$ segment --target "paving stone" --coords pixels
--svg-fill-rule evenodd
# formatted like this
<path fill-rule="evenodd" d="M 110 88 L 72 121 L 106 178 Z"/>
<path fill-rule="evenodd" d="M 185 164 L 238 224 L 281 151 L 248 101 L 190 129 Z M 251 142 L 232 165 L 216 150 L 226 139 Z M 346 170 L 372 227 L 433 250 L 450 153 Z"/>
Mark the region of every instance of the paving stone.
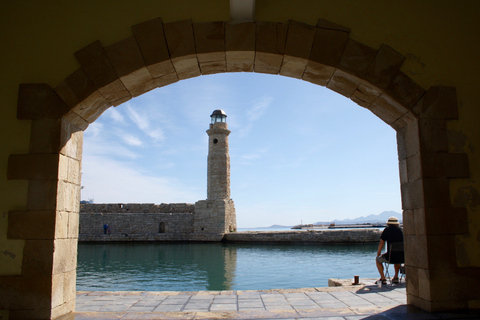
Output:
<path fill-rule="evenodd" d="M 235 304 L 225 304 L 221 303 L 223 304 L 213 304 L 210 306 L 210 310 L 213 311 L 237 311 L 237 305 Z"/>
<path fill-rule="evenodd" d="M 154 309 L 154 312 L 172 312 L 181 311 L 183 307 L 183 305 L 175 304 L 163 304 L 163 303 Z"/>

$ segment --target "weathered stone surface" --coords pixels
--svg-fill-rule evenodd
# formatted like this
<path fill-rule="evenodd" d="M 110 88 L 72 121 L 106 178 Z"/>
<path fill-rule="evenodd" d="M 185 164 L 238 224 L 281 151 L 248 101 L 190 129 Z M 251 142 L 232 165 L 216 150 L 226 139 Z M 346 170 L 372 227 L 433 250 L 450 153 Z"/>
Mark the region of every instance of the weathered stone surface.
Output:
<path fill-rule="evenodd" d="M 121 100 L 131 98 L 130 94 L 118 77 L 103 47 L 99 41 L 96 41 L 76 52 L 75 56 L 80 64 L 83 71 L 90 79 L 101 94 L 113 105 L 117 105 L 118 101 Z"/>
<path fill-rule="evenodd" d="M 62 119 L 36 119 L 32 121 L 31 130 L 30 143 L 30 147 L 29 151 L 32 153 L 58 153 L 61 148 L 60 142 L 61 138 L 61 133 Z"/>
<path fill-rule="evenodd" d="M 370 110 L 386 123 L 389 125 L 391 125 L 409 111 L 399 103 L 393 99 L 386 93 L 383 93 L 370 105 L 369 110 Z"/>
<path fill-rule="evenodd" d="M 382 44 L 375 58 L 369 67 L 365 79 L 371 83 L 381 88 L 386 89 L 389 85 L 394 76 L 396 75 L 404 61 L 405 57 L 390 47 L 386 45 Z"/>
<path fill-rule="evenodd" d="M 36 119 L 49 118 L 53 119 L 58 118 L 70 111 L 68 107 L 50 86 L 46 84 L 20 84 L 19 88 L 17 110 L 17 119 Z"/>
<path fill-rule="evenodd" d="M 133 26 L 132 30 L 141 52 L 145 63 L 152 77 L 156 78 L 170 74 L 174 74 L 175 70 L 171 61 L 170 56 L 164 34 L 162 19 L 159 18 L 151 20 Z"/>
<path fill-rule="evenodd" d="M 258 232 L 254 231 L 227 233 L 225 236 L 225 240 L 229 242 L 235 242 L 240 243 L 244 242 L 251 243 L 353 243 L 374 242 L 378 242 L 381 232 L 376 229 L 365 229 L 361 230 L 338 230 L 306 231 L 293 231 L 283 232 L 279 231 L 273 232 Z"/>
<path fill-rule="evenodd" d="M 120 79 L 132 96 L 137 96 L 152 89 L 151 85 L 154 82 L 149 72 L 145 66 L 141 52 L 134 37 L 132 36 L 117 42 L 106 47 L 105 50 L 116 72 Z"/>
<path fill-rule="evenodd" d="M 230 23 L 225 24 L 225 44 L 227 67 L 227 72 L 252 72 L 254 63 L 255 51 L 255 23 L 240 23 L 238 24 Z"/>
<path fill-rule="evenodd" d="M 470 174 L 468 158 L 467 154 L 459 153 L 430 153 L 424 152 L 421 156 L 423 177 L 454 178 L 468 178 Z"/>
<path fill-rule="evenodd" d="M 410 109 L 414 107 L 422 97 L 426 91 L 424 89 L 414 82 L 406 75 L 402 72 L 398 71 L 395 75 L 390 82 L 390 84 L 386 90 L 389 94 L 397 100 L 404 106 Z"/>
<path fill-rule="evenodd" d="M 225 29 L 224 22 L 210 22 L 206 23 L 193 23 L 196 51 L 199 63 L 203 73 L 202 63 L 208 63 L 217 62 L 217 64 L 225 63 Z"/>
<path fill-rule="evenodd" d="M 326 87 L 348 98 L 350 98 L 357 89 L 361 82 L 359 78 L 337 69 L 331 78 Z"/>
<path fill-rule="evenodd" d="M 22 268 L 22 274 L 30 276 L 47 276 L 52 274 L 53 262 L 52 257 L 54 253 L 54 240 L 40 240 L 36 239 L 34 240 L 26 240 L 24 250 Z"/>
<path fill-rule="evenodd" d="M 448 152 L 448 144 L 447 127 L 446 120 L 442 119 L 418 119 L 418 126 L 420 142 L 420 147 L 423 152 Z"/>
<path fill-rule="evenodd" d="M 77 239 L 56 239 L 55 242 L 55 250 L 53 253 L 53 275 L 60 274 L 67 272 L 75 271 L 77 262 Z"/>
<path fill-rule="evenodd" d="M 165 36 L 172 61 L 173 64 L 179 79 L 185 79 L 201 75 L 195 49 L 195 42 L 192 21 L 190 20 L 182 20 L 184 21 L 173 22 L 165 24 L 164 27 Z"/>
<path fill-rule="evenodd" d="M 278 74 L 283 60 L 283 56 L 285 51 L 286 39 L 288 29 L 288 25 L 283 23 L 265 22 L 256 22 L 255 62 L 254 71 L 256 72 L 272 74 Z"/>
<path fill-rule="evenodd" d="M 333 67 L 337 67 L 349 37 L 349 31 L 328 28 L 329 24 L 325 23 L 320 23 L 326 27 L 320 27 L 316 28 L 315 36 L 310 56 L 310 60 L 321 64 Z"/>
<path fill-rule="evenodd" d="M 60 147 L 61 145 L 60 153 L 71 158 L 78 160 L 82 160 L 83 146 L 83 131 L 77 127 L 66 120 L 62 120 L 61 124 L 62 126 L 61 134 L 60 139 Z"/>
<path fill-rule="evenodd" d="M 362 79 L 366 74 L 371 64 L 377 53 L 376 50 L 354 40 L 349 38 L 346 44 L 341 58 L 339 63 L 339 67 L 346 72 L 350 73 Z"/>
<path fill-rule="evenodd" d="M 312 61 L 308 61 L 306 68 L 302 77 L 302 80 L 308 81 L 315 84 L 323 86 L 327 86 L 329 82 L 334 74 L 336 70 L 335 68 Z"/>
<path fill-rule="evenodd" d="M 437 87 L 432 87 L 427 91 L 419 102 L 414 108 L 414 110 L 421 118 L 440 119 L 458 119 L 458 109 L 456 91 L 454 87 L 447 87 L 435 86 Z"/>
<path fill-rule="evenodd" d="M 91 95 L 97 90 L 92 82 L 81 69 L 78 69 L 69 76 L 56 87 L 55 86 L 55 91 L 61 98 L 70 109 L 81 103 L 82 101 L 86 99 Z"/>
<path fill-rule="evenodd" d="M 299 79 L 302 77 L 310 57 L 313 42 L 315 37 L 316 27 L 295 21 L 289 21 L 287 38 L 286 43 L 284 60 L 283 61 L 280 72 L 281 75 L 287 76 Z"/>
<path fill-rule="evenodd" d="M 353 94 L 350 98 L 355 102 L 361 106 L 366 108 L 370 108 L 371 104 L 382 94 L 381 90 L 368 84 L 364 83 L 360 83 L 359 85 Z"/>

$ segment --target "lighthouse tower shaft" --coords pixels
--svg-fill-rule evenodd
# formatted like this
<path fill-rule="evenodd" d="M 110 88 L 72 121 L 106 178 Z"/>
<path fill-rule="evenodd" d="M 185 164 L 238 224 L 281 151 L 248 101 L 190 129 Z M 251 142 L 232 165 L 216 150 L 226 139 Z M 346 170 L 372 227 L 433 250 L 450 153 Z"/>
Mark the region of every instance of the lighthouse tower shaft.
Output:
<path fill-rule="evenodd" d="M 228 137 L 231 131 L 227 130 L 227 123 L 216 122 L 218 123 L 210 124 L 210 129 L 206 131 L 209 136 L 208 166 L 207 193 L 207 200 L 211 200 L 230 199 L 230 160 L 228 142 Z"/>
<path fill-rule="evenodd" d="M 207 132 L 209 137 L 207 175 L 207 199 L 196 202 L 195 207 L 194 228 L 194 232 L 196 239 L 209 241 L 221 239 L 225 233 L 236 231 L 236 214 L 233 200 L 230 197 L 230 162 L 228 136 L 232 132 L 227 128 L 226 117 L 224 110 L 216 110 L 211 114 L 212 122 Z"/>

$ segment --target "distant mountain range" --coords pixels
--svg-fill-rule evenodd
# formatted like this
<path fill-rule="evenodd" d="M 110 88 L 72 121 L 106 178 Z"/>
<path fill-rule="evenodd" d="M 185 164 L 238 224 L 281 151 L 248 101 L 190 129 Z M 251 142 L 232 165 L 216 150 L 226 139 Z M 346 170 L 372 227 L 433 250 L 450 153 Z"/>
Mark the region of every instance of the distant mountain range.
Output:
<path fill-rule="evenodd" d="M 337 220 L 320 222 L 313 223 L 316 225 L 324 225 L 334 223 L 337 225 L 340 224 L 355 224 L 374 223 L 372 224 L 379 223 L 385 223 L 389 217 L 393 216 L 397 217 L 400 223 L 403 223 L 402 214 L 394 211 L 385 211 L 377 215 L 369 215 L 365 217 L 361 217 L 352 219 Z"/>

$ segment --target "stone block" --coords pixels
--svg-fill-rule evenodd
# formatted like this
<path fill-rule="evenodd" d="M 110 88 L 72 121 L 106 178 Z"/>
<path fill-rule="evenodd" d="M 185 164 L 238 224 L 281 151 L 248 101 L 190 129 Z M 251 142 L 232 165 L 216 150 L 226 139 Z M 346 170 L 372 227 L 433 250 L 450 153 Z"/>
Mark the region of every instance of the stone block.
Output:
<path fill-rule="evenodd" d="M 409 181 L 408 178 L 407 164 L 407 160 L 405 159 L 399 161 L 399 170 L 400 184 L 405 183 Z"/>
<path fill-rule="evenodd" d="M 56 216 L 55 211 L 10 211 L 8 214 L 8 220 L 7 239 L 35 239 L 39 240 L 54 239 L 55 232 Z"/>
<path fill-rule="evenodd" d="M 107 101 L 104 97 L 99 91 L 94 92 L 88 97 L 70 110 L 75 113 L 84 120 L 89 123 L 93 123 L 103 112 L 112 106 L 111 102 Z M 130 94 L 128 97 L 131 98 Z"/>
<path fill-rule="evenodd" d="M 417 153 L 406 159 L 407 169 L 407 177 L 409 182 L 417 180 L 422 178 L 424 175 L 422 168 L 422 158 L 419 153 Z"/>
<path fill-rule="evenodd" d="M 330 24 L 320 23 L 325 27 L 317 27 L 310 56 L 310 60 L 321 64 L 333 67 L 337 67 L 349 37 L 349 31 L 336 29 L 330 29 Z"/>
<path fill-rule="evenodd" d="M 106 47 L 105 50 L 116 72 L 120 79 L 132 96 L 134 96 L 133 91 L 137 96 L 154 88 L 149 87 L 153 83 L 154 85 L 153 79 L 145 65 L 140 50 L 134 37 L 132 36 L 117 42 Z"/>
<path fill-rule="evenodd" d="M 164 34 L 162 19 L 159 18 L 151 20 L 133 26 L 132 30 L 141 52 L 145 63 L 149 71 L 153 78 L 156 78 L 175 73 L 175 70 L 171 61 L 170 56 Z"/>
<path fill-rule="evenodd" d="M 81 130 L 85 130 L 89 125 L 89 124 L 86 120 L 81 117 L 76 113 L 72 111 L 71 111 L 65 115 L 62 119 Z"/>
<path fill-rule="evenodd" d="M 380 88 L 386 89 L 389 85 L 395 75 L 397 74 L 405 59 L 405 57 L 390 47 L 386 45 L 382 44 L 375 58 L 369 67 L 365 79 L 374 85 Z"/>
<path fill-rule="evenodd" d="M 54 253 L 54 240 L 26 240 L 23 254 L 22 271 L 22 275 L 31 276 L 48 276 L 52 274 L 53 264 L 52 258 Z"/>
<path fill-rule="evenodd" d="M 30 144 L 29 153 L 58 153 L 61 148 L 60 143 L 62 119 L 36 119 L 32 121 L 31 130 L 30 140 Z"/>
<path fill-rule="evenodd" d="M 52 300 L 51 304 L 52 308 L 55 308 L 65 303 L 64 298 L 64 274 L 62 273 L 60 274 L 56 274 L 52 275 Z"/>
<path fill-rule="evenodd" d="M 398 71 L 392 79 L 388 87 L 385 91 L 389 93 L 392 97 L 399 101 L 402 105 L 409 109 L 412 109 L 424 95 L 425 91 L 422 87 L 417 84 L 401 71 Z"/>
<path fill-rule="evenodd" d="M 227 72 L 227 70 L 226 59 L 222 61 L 221 61 L 199 62 L 200 68 L 202 75 L 221 73 Z"/>
<path fill-rule="evenodd" d="M 286 41 L 286 37 L 288 29 L 288 25 L 283 23 L 267 22 L 257 22 L 256 25 L 256 44 L 255 42 L 256 50 L 254 65 L 254 70 L 255 72 L 271 74 L 278 74 L 282 63 L 285 50 Z"/>
<path fill-rule="evenodd" d="M 458 107 L 456 93 L 456 89 L 453 87 L 435 86 L 429 88 L 417 105 L 414 108 L 415 112 L 419 114 L 421 118 L 440 119 L 458 119 Z"/>
<path fill-rule="evenodd" d="M 96 41 L 81 49 L 74 54 L 80 64 L 83 71 L 88 77 L 99 91 L 109 103 L 115 105 L 116 101 L 124 99 L 131 96 L 130 94 L 118 77 L 103 47 L 99 41 Z"/>
<path fill-rule="evenodd" d="M 61 144 L 60 154 L 64 155 L 71 158 L 81 161 L 82 157 L 83 149 L 83 131 L 77 127 L 66 120 L 62 120 L 61 140 L 60 146 Z"/>
<path fill-rule="evenodd" d="M 80 68 L 70 75 L 56 87 L 55 86 L 55 91 L 58 95 L 70 109 L 80 103 L 94 93 L 97 89 L 92 82 Z"/>
<path fill-rule="evenodd" d="M 20 155 L 10 155 L 8 161 L 8 165 L 7 178 L 10 180 L 29 180 L 58 179 L 59 159 L 59 154 L 22 154 Z"/>
<path fill-rule="evenodd" d="M 304 80 L 318 85 L 325 86 L 329 83 L 336 70 L 334 67 L 327 66 L 313 61 L 308 61 L 306 68 L 302 77 L 302 80 Z"/>
<path fill-rule="evenodd" d="M 351 98 L 351 100 L 355 102 L 361 106 L 367 108 L 369 108 L 373 102 L 377 100 L 377 98 L 383 93 L 380 90 L 368 84 L 364 83 L 360 83 L 359 85 L 350 98 Z"/>
<path fill-rule="evenodd" d="M 369 109 L 381 119 L 386 123 L 390 125 L 399 119 L 409 111 L 395 100 L 387 94 L 383 93 L 371 104 Z"/>
<path fill-rule="evenodd" d="M 409 289 L 408 292 L 407 298 L 407 302 L 410 303 L 408 299 L 409 299 L 410 296 L 417 296 L 417 298 L 419 294 L 418 275 L 418 269 L 414 267 L 408 266 L 410 265 L 405 265 L 406 273 L 410 276 L 406 277 L 406 282 Z"/>
<path fill-rule="evenodd" d="M 199 63 L 195 54 L 183 56 L 176 58 L 172 58 L 172 62 L 176 71 L 178 78 L 181 80 L 190 78 L 200 76 L 201 74 L 199 66 Z"/>
<path fill-rule="evenodd" d="M 80 186 L 70 183 L 62 181 L 58 181 L 58 194 L 56 204 L 56 209 L 60 211 L 71 212 L 79 212 L 80 192 Z"/>
<path fill-rule="evenodd" d="M 162 87 L 179 81 L 178 75 L 175 73 L 171 73 L 173 74 L 167 74 L 167 75 L 155 78 L 154 80 L 156 83 L 157 87 Z"/>
<path fill-rule="evenodd" d="M 57 211 L 56 215 L 55 226 L 55 235 L 54 239 L 64 239 L 68 238 L 68 232 L 69 224 L 68 226 L 69 220 L 68 214 L 67 212 Z"/>
<path fill-rule="evenodd" d="M 410 124 L 417 120 L 416 119 L 415 115 L 411 112 L 407 112 L 407 113 L 402 116 L 402 117 L 398 119 L 393 123 L 391 125 L 392 128 L 397 131 L 405 127 L 409 124 Z"/>
<path fill-rule="evenodd" d="M 48 118 L 52 119 L 59 118 L 68 112 L 69 108 L 49 85 L 45 84 L 20 84 L 19 88 L 17 108 L 17 118 L 22 120 L 29 119 L 39 119 Z"/>
<path fill-rule="evenodd" d="M 420 140 L 420 149 L 424 152 L 430 152 L 434 153 L 439 152 L 449 152 L 448 144 L 448 140 L 446 120 L 442 119 L 418 119 L 418 133 Z"/>
<path fill-rule="evenodd" d="M 348 98 L 350 98 L 357 89 L 361 82 L 360 79 L 347 73 L 337 69 L 328 83 L 326 87 Z"/>
<path fill-rule="evenodd" d="M 225 46 L 227 66 L 227 72 L 252 72 L 254 63 L 255 53 L 255 23 L 241 23 L 237 24 L 231 23 L 227 23 L 225 26 Z"/>
<path fill-rule="evenodd" d="M 469 167 L 468 158 L 467 154 L 459 153 L 431 153 L 423 152 L 421 161 L 422 165 L 423 176 L 431 178 L 468 178 L 470 174 Z"/>
<path fill-rule="evenodd" d="M 288 31 L 285 50 L 285 56 L 280 71 L 281 75 L 287 76 L 299 79 L 302 78 L 304 71 L 309 60 L 315 35 L 316 27 L 291 20 L 288 25 Z"/>
<path fill-rule="evenodd" d="M 225 61 L 225 29 L 224 22 L 209 22 L 205 23 L 195 23 L 193 24 L 195 44 L 197 56 L 200 63 L 219 61 Z"/>
<path fill-rule="evenodd" d="M 401 129 L 397 131 L 397 141 L 399 161 L 406 159 L 420 152 L 420 143 L 418 135 L 418 122 L 412 122 Z"/>
<path fill-rule="evenodd" d="M 75 212 L 70 212 L 72 213 L 68 213 L 68 221 L 67 238 L 72 239 L 78 239 L 79 229 L 79 213 Z"/>
<path fill-rule="evenodd" d="M 57 180 L 31 180 L 29 183 L 28 190 L 27 211 L 56 211 L 57 189 Z"/>
<path fill-rule="evenodd" d="M 163 27 L 168 48 L 171 59 L 176 58 L 188 55 L 196 54 L 195 47 L 195 43 L 193 27 L 191 20 L 183 20 L 181 21 L 173 22 L 165 24 Z"/>
<path fill-rule="evenodd" d="M 346 44 L 338 65 L 344 71 L 363 79 L 367 72 L 377 53 L 377 50 L 363 44 L 350 38 L 349 38 Z"/>
<path fill-rule="evenodd" d="M 53 263 L 53 275 L 61 274 L 67 272 L 75 271 L 77 262 L 77 239 L 58 239 L 54 242 Z"/>
<path fill-rule="evenodd" d="M 428 269 L 428 258 L 427 243 L 427 239 L 425 235 L 404 235 L 404 243 L 406 255 L 405 256 L 405 264 L 410 267 L 414 267 L 418 269 Z M 421 286 L 420 282 L 418 286 Z M 418 278 L 421 280 L 421 277 Z"/>
<path fill-rule="evenodd" d="M 404 235 L 415 235 L 417 234 L 415 229 L 416 225 L 415 220 L 414 210 L 403 210 L 403 229 Z"/>
<path fill-rule="evenodd" d="M 401 184 L 402 204 L 402 210 L 412 210 L 418 208 L 422 208 L 425 206 L 424 203 L 423 187 L 422 180 L 417 180 L 407 183 Z"/>

